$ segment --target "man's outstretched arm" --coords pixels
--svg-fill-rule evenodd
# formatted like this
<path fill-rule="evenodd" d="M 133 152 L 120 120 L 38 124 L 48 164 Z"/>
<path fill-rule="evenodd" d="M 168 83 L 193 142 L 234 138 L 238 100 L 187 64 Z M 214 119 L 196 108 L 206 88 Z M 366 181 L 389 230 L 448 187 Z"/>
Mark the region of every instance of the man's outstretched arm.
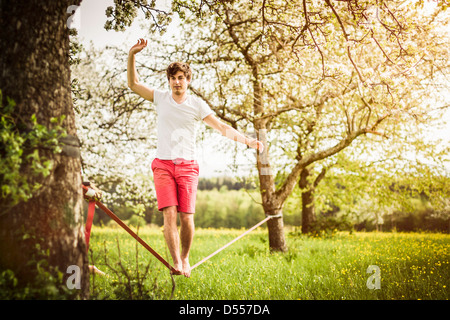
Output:
<path fill-rule="evenodd" d="M 130 49 L 128 58 L 127 71 L 128 87 L 134 92 L 138 94 L 145 99 L 153 102 L 154 94 L 154 89 L 146 87 L 146 86 L 140 83 L 137 74 L 135 63 L 135 54 L 139 52 L 147 46 L 147 40 L 139 39 L 137 43 Z"/>
<path fill-rule="evenodd" d="M 262 142 L 256 139 L 251 139 L 246 137 L 238 131 L 233 128 L 227 124 L 224 123 L 211 114 L 204 118 L 203 120 L 207 125 L 220 132 L 224 136 L 234 141 L 240 142 L 247 145 L 252 148 L 263 152 L 264 146 Z"/>

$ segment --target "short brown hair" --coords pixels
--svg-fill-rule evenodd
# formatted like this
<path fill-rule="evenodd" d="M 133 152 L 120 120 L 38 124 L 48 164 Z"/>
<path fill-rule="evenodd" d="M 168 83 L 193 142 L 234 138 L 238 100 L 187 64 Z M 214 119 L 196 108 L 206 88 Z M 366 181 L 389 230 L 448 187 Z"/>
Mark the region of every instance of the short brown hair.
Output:
<path fill-rule="evenodd" d="M 168 67 L 166 71 L 167 77 L 169 80 L 170 78 L 170 76 L 174 76 L 178 71 L 182 71 L 184 74 L 186 78 L 186 79 L 190 81 L 192 76 L 192 71 L 188 63 L 182 62 L 172 62 Z"/>

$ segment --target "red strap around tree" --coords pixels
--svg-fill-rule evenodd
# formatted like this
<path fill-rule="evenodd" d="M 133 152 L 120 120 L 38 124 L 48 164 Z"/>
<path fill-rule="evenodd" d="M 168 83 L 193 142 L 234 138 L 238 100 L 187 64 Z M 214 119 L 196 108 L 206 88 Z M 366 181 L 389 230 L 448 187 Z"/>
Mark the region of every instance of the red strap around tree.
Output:
<path fill-rule="evenodd" d="M 88 209 L 88 214 L 85 229 L 85 234 L 87 250 L 89 250 L 89 244 L 91 229 L 93 221 L 95 210 L 95 204 L 96 204 L 94 200 L 90 200 L 89 202 Z"/>
<path fill-rule="evenodd" d="M 143 240 L 135 233 L 122 221 L 110 210 L 99 201 L 85 194 L 91 189 L 86 186 L 82 185 L 82 187 L 84 190 L 84 197 L 89 200 L 88 216 L 86 224 L 86 229 L 85 233 L 86 237 L 86 243 L 88 247 L 89 243 L 90 232 L 91 228 L 96 205 L 101 209 L 125 230 L 151 253 L 171 271 L 175 273 L 175 269 L 163 258 L 155 251 Z"/>

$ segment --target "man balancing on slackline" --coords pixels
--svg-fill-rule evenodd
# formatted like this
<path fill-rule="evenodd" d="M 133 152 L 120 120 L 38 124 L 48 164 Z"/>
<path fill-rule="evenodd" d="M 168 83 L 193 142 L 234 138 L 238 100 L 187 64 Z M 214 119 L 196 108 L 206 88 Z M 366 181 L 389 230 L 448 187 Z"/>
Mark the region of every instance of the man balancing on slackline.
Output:
<path fill-rule="evenodd" d="M 170 64 L 166 70 L 170 91 L 150 88 L 139 82 L 135 65 L 135 55 L 147 46 L 147 40 L 140 39 L 129 51 L 127 71 L 128 85 L 131 90 L 147 100 L 153 102 L 157 115 L 157 146 L 156 157 L 153 161 L 151 166 L 153 173 L 158 206 L 164 217 L 164 236 L 174 263 L 174 274 L 190 276 L 191 270 L 189 262 L 189 253 L 194 233 L 194 218 L 196 194 L 198 182 L 199 168 L 196 158 L 196 124 L 202 120 L 208 125 L 230 139 L 243 143 L 262 152 L 264 144 L 256 139 L 249 139 L 230 126 L 217 119 L 207 104 L 199 98 L 188 94 L 187 90 L 192 78 L 192 71 L 187 63 L 177 62 Z M 178 234 L 177 223 L 178 211 L 180 215 L 180 235 Z"/>

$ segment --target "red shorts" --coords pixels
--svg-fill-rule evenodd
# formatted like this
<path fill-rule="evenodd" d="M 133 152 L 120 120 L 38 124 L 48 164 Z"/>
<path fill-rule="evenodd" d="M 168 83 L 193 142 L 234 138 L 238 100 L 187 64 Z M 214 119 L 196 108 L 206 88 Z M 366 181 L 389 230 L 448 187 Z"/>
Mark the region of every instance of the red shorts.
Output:
<path fill-rule="evenodd" d="M 162 211 L 163 208 L 170 206 L 177 206 L 177 211 L 187 213 L 195 213 L 195 203 L 197 190 L 199 171 L 199 166 L 196 160 L 186 160 L 182 159 L 170 160 L 162 160 L 155 158 L 152 163 L 151 167 L 153 172 L 155 188 L 159 210 Z"/>

